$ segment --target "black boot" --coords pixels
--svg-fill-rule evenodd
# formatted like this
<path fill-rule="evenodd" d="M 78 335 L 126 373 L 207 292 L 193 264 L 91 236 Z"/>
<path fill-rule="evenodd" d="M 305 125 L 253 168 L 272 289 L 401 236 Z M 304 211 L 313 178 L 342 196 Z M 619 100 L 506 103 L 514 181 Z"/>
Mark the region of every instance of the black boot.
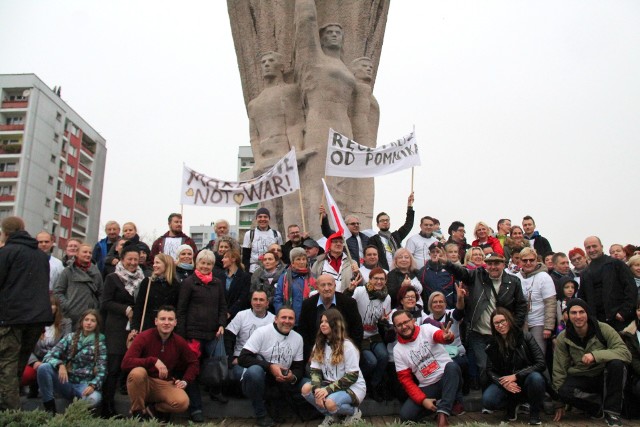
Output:
<path fill-rule="evenodd" d="M 45 402 L 43 402 L 43 404 L 45 411 L 50 413 L 53 415 L 55 415 L 57 413 L 56 408 L 55 399 Z"/>

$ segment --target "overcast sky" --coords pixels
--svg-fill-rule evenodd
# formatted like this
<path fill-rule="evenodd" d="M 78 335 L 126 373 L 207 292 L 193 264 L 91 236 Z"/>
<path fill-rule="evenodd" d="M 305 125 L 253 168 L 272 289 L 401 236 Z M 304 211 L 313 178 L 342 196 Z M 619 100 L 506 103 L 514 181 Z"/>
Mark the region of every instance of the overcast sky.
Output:
<path fill-rule="evenodd" d="M 381 106 L 379 145 L 403 136 L 415 125 L 423 161 L 415 176 L 416 216 L 432 215 L 440 219 L 445 229 L 452 220 L 462 220 L 470 231 L 479 219 L 494 225 L 501 216 L 520 224 L 522 216 L 531 214 L 556 251 L 581 246 L 585 235 L 600 234 L 606 247 L 612 243 L 640 243 L 638 178 L 640 115 L 640 3 L 636 1 L 447 1 L 401 0 L 391 4 L 374 95 Z M 249 144 L 248 125 L 225 1 L 176 1 L 0 0 L 0 73 L 36 73 L 48 86 L 62 85 L 62 98 L 106 139 L 108 151 L 101 220 L 134 221 L 147 240 L 166 231 L 166 216 L 178 210 L 182 163 L 213 177 L 235 179 L 238 146 Z M 408 170 L 377 179 L 375 209 L 390 212 L 393 229 L 402 224 L 411 178 Z M 236 222 L 234 209 L 185 207 L 185 229 L 224 217 Z"/>

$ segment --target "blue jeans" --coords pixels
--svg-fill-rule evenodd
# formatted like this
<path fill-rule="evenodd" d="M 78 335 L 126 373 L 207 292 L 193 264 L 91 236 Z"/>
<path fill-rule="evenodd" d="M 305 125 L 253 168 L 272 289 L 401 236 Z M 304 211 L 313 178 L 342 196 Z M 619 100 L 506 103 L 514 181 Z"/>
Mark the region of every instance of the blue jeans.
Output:
<path fill-rule="evenodd" d="M 198 381 L 191 381 L 187 386 L 185 390 L 189 398 L 189 411 L 191 414 L 203 411 L 202 410 L 202 400 L 200 388 Z M 210 356 L 215 346 L 215 338 L 212 340 L 199 340 L 200 342 L 201 355 L 200 360 L 201 363 Z"/>
<path fill-rule="evenodd" d="M 441 412 L 451 416 L 453 405 L 456 399 L 456 396 L 462 384 L 462 380 L 460 367 L 455 363 L 451 362 L 446 364 L 443 375 L 438 382 L 421 388 L 428 398 L 440 400 L 436 402 L 437 412 Z M 421 405 L 419 405 L 409 398 L 405 401 L 400 410 L 400 418 L 402 422 L 409 421 L 413 421 L 417 422 L 425 416 L 428 411 Z"/>
<path fill-rule="evenodd" d="M 482 398 L 483 403 L 483 407 L 491 410 L 500 409 L 510 405 L 514 407 L 521 401 L 525 401 L 530 404 L 530 412 L 531 416 L 538 416 L 542 407 L 545 394 L 545 380 L 542 374 L 538 372 L 533 372 L 528 375 L 524 381 L 518 381 L 522 391 L 516 394 L 510 393 L 498 384 L 492 383 L 484 390 Z"/>
<path fill-rule="evenodd" d="M 49 402 L 55 398 L 54 393 L 55 391 L 64 398 L 70 401 L 76 398 L 84 400 L 88 402 L 92 408 L 98 407 L 102 399 L 102 395 L 99 391 L 95 391 L 87 397 L 82 396 L 83 391 L 87 388 L 88 384 L 80 383 L 70 383 L 72 382 L 61 383 L 58 377 L 58 373 L 54 367 L 47 363 L 43 363 L 37 370 L 37 380 L 43 402 Z"/>
<path fill-rule="evenodd" d="M 468 345 L 467 352 L 470 353 L 470 356 L 475 358 L 477 368 L 480 375 L 486 367 L 487 362 L 486 347 L 492 339 L 492 335 L 484 335 L 474 331 L 469 331 L 468 338 Z"/>
<path fill-rule="evenodd" d="M 243 393 L 245 396 L 252 400 L 252 405 L 254 409 L 255 416 L 259 418 L 267 415 L 267 413 L 264 399 L 265 393 L 265 388 L 266 372 L 260 365 L 253 365 L 245 370 L 242 376 L 241 384 Z"/>
<path fill-rule="evenodd" d="M 329 394 L 326 398 L 327 400 L 331 400 L 336 403 L 337 409 L 335 412 L 331 413 L 325 407 L 316 405 L 314 394 L 311 392 L 306 395 L 301 395 L 324 416 L 337 414 L 342 415 L 353 415 L 355 412 L 355 408 L 352 403 L 352 397 L 345 391 L 340 391 Z M 310 382 L 309 378 L 303 380 L 303 385 Z"/>
<path fill-rule="evenodd" d="M 382 342 L 371 343 L 370 350 L 363 350 L 361 354 L 361 367 L 364 377 L 370 380 L 372 386 L 376 386 L 381 383 L 388 363 L 388 353 L 386 344 Z"/>

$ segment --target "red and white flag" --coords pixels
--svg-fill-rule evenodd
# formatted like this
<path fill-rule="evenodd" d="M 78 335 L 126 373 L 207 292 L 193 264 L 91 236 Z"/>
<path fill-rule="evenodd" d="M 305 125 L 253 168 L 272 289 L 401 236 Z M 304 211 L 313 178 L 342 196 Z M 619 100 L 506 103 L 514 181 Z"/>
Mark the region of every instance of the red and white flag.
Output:
<path fill-rule="evenodd" d="M 324 179 L 322 179 L 327 205 L 327 209 L 326 209 L 330 226 L 334 230 L 336 230 L 335 233 L 328 237 L 326 244 L 325 251 L 328 252 L 333 238 L 340 236 L 344 237 L 345 243 L 347 238 L 351 237 L 352 235 L 346 224 L 338 206 L 329 191 Z"/>

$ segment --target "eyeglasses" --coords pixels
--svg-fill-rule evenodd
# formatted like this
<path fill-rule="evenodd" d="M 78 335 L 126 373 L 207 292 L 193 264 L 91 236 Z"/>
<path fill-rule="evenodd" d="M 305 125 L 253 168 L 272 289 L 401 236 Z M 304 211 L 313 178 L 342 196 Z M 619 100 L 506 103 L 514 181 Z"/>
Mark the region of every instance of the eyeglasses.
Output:
<path fill-rule="evenodd" d="M 534 263 L 538 260 L 534 259 L 522 259 L 521 257 L 521 262 L 525 264 L 528 263 Z"/>
<path fill-rule="evenodd" d="M 386 280 L 384 277 L 374 277 L 369 280 L 374 281 L 382 282 Z"/>
<path fill-rule="evenodd" d="M 466 230 L 464 229 L 460 229 L 456 230 L 456 232 L 466 233 Z"/>
<path fill-rule="evenodd" d="M 393 326 L 397 329 L 401 329 L 406 326 L 408 326 L 415 321 L 413 319 L 409 319 L 409 320 L 399 323 Z"/>
<path fill-rule="evenodd" d="M 503 319 L 497 322 L 493 322 L 493 323 L 495 327 L 499 327 L 503 326 L 507 324 L 507 320 L 505 319 Z"/>
<path fill-rule="evenodd" d="M 405 294 L 404 299 L 412 300 L 416 300 L 417 299 L 416 296 L 412 295 L 406 295 Z"/>
<path fill-rule="evenodd" d="M 389 218 L 383 219 L 382 218 L 377 222 L 381 223 L 379 222 L 390 222 L 390 219 Z"/>
<path fill-rule="evenodd" d="M 348 224 L 348 225 L 353 226 L 359 226 L 362 224 L 359 222 L 351 222 L 349 223 Z"/>

